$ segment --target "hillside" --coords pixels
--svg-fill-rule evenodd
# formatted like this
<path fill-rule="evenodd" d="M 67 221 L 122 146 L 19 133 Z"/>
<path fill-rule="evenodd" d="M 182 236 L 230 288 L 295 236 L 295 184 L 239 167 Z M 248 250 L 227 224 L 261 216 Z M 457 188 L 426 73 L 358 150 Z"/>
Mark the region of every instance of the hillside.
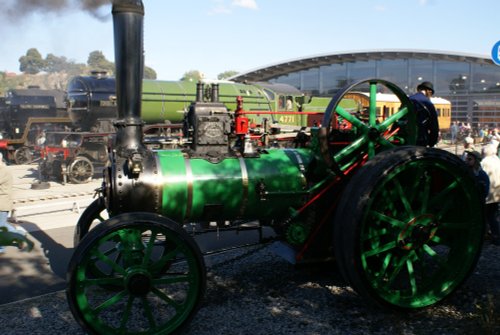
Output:
<path fill-rule="evenodd" d="M 9 89 L 26 88 L 29 86 L 38 86 L 43 89 L 58 89 L 65 90 L 69 79 L 75 75 L 64 72 L 59 72 L 47 73 L 43 72 L 33 75 L 24 73 L 20 74 L 0 72 L 0 95 L 3 96 Z"/>

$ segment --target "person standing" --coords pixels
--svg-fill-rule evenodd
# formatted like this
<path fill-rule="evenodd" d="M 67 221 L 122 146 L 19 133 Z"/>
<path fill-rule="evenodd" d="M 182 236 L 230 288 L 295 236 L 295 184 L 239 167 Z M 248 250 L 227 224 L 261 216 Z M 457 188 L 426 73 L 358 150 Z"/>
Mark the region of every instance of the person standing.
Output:
<path fill-rule="evenodd" d="M 490 186 L 490 182 L 488 174 L 482 169 L 481 162 L 482 158 L 481 154 L 477 151 L 468 151 L 464 160 L 469 167 L 472 171 L 475 176 L 480 188 L 481 195 L 483 196 L 483 200 L 485 201 L 489 194 Z"/>
<path fill-rule="evenodd" d="M 463 147 L 462 160 L 464 160 L 465 161 L 469 152 L 475 151 L 474 141 L 472 137 L 468 136 L 464 139 Z"/>
<path fill-rule="evenodd" d="M 450 128 L 451 138 L 451 144 L 455 144 L 457 140 L 457 137 L 459 128 L 457 122 L 458 121 L 453 121 L 453 122 Z"/>
<path fill-rule="evenodd" d="M 417 145 L 432 147 L 437 144 L 439 136 L 439 125 L 437 112 L 434 105 L 430 99 L 434 94 L 433 83 L 425 81 L 417 86 L 417 93 L 409 97 L 410 101 L 414 104 L 417 115 L 418 128 Z"/>
<path fill-rule="evenodd" d="M 498 215 L 499 215 L 500 193 L 500 159 L 497 154 L 497 146 L 493 144 L 488 144 L 483 149 L 483 155 L 484 157 L 481 162 L 481 166 L 488 176 L 490 181 L 489 193 L 486 199 L 486 218 L 491 234 L 492 243 L 496 245 L 500 245 L 500 223 Z"/>
<path fill-rule="evenodd" d="M 12 209 L 13 205 L 12 194 L 13 177 L 3 160 L 3 156 L 0 152 L 0 228 L 4 227 L 10 232 L 18 233 L 24 235 L 24 231 L 19 230 L 7 222 L 9 213 Z M 0 253 L 5 252 L 4 247 L 0 245 Z"/>

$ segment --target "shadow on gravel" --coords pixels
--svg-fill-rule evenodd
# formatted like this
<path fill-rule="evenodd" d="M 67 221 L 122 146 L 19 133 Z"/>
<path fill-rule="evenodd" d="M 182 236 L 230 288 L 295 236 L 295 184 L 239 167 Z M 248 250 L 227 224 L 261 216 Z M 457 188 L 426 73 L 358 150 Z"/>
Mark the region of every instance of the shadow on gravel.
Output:
<path fill-rule="evenodd" d="M 33 178 L 38 180 L 40 176 L 38 168 L 38 165 L 33 165 L 33 166 L 28 169 L 27 168 L 27 172 L 24 176 L 24 178 Z"/>
<path fill-rule="evenodd" d="M 445 334 L 450 335 L 486 334 L 491 335 L 500 334 L 500 291 L 498 284 L 500 277 L 500 248 L 487 246 L 475 272 L 457 292 L 441 303 L 418 311 L 408 312 L 386 310 L 372 304 L 354 292 L 341 276 L 334 263 L 327 263 L 302 267 L 293 266 L 269 253 L 267 248 L 232 262 L 223 262 L 220 266 L 216 264 L 209 270 L 207 290 L 202 307 L 189 326 L 186 334 L 204 335 L 213 333 L 226 334 L 278 335 L 299 334 L 319 334 L 323 335 L 354 334 L 384 335 L 388 334 L 423 335 Z"/>
<path fill-rule="evenodd" d="M 56 242 L 42 230 L 39 230 L 35 224 L 27 221 L 19 221 L 23 227 L 36 230 L 28 234 L 28 238 L 32 240 L 35 244 L 34 249 L 30 252 L 23 252 L 13 247 L 7 248 L 7 253 L 0 255 L 0 304 L 8 303 L 41 295 L 64 289 L 66 285 L 65 281 L 67 266 L 73 252 L 73 248 L 68 248 Z"/>

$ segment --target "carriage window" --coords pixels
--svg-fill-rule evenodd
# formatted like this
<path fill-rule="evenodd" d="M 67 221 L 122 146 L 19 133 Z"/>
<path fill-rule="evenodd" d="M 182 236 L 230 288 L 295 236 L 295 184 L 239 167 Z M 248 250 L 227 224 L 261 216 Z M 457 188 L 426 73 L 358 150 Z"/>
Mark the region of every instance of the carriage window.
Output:
<path fill-rule="evenodd" d="M 269 100 L 271 101 L 275 100 L 275 94 L 271 91 L 267 89 L 263 89 L 264 92 Z"/>
<path fill-rule="evenodd" d="M 278 108 L 281 109 L 285 109 L 286 105 L 286 98 L 287 97 L 279 95 L 281 96 L 279 96 L 278 104 Z"/>
<path fill-rule="evenodd" d="M 294 107 L 293 101 L 293 97 L 291 96 L 287 96 L 286 101 L 286 110 L 289 111 L 293 111 Z"/>

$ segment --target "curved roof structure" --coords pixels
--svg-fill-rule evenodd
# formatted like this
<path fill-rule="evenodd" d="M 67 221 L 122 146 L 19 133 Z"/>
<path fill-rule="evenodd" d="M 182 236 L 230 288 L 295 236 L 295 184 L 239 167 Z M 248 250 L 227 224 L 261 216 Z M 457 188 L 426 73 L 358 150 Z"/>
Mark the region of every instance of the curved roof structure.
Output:
<path fill-rule="evenodd" d="M 281 75 L 285 75 L 289 73 L 330 64 L 372 60 L 393 59 L 402 59 L 409 58 L 414 59 L 437 60 L 446 61 L 467 62 L 488 65 L 494 65 L 493 61 L 487 56 L 463 53 L 442 51 L 395 49 L 390 49 L 386 50 L 377 50 L 351 51 L 320 55 L 285 61 L 281 63 L 271 65 L 251 70 L 232 77 L 231 80 L 242 82 L 246 81 L 251 82 L 262 81 L 266 81 Z"/>
<path fill-rule="evenodd" d="M 451 102 L 451 118 L 455 121 L 477 125 L 486 125 L 497 128 L 500 123 L 500 69 L 488 55 L 481 55 L 451 51 L 422 50 L 412 49 L 379 49 L 375 50 L 349 51 L 310 56 L 269 65 L 233 76 L 230 80 L 241 82 L 264 82 L 288 84 L 295 87 L 303 93 L 313 96 L 331 96 L 350 83 L 366 78 L 376 77 L 390 81 L 404 90 L 407 95 L 413 94 L 419 83 L 424 80 L 433 82 L 436 95 Z"/>

